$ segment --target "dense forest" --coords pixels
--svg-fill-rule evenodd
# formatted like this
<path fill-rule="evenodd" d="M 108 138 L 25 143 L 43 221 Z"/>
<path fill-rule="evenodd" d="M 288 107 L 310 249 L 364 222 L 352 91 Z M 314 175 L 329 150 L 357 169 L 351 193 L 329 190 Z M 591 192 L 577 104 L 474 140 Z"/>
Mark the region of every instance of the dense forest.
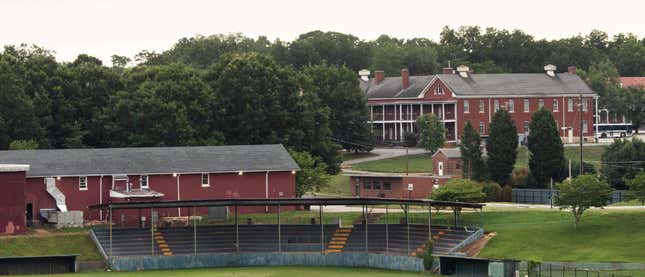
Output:
<path fill-rule="evenodd" d="M 447 65 L 468 64 L 478 73 L 519 72 L 543 72 L 544 64 L 551 63 L 563 69 L 570 65 L 577 65 L 582 75 L 601 96 L 620 89 L 615 82 L 617 76 L 645 76 L 645 40 L 630 34 L 620 34 L 610 38 L 605 32 L 594 30 L 587 35 L 555 40 L 537 39 L 519 30 L 483 29 L 471 26 L 454 29 L 444 27 L 438 42 L 425 38 L 403 39 L 383 35 L 375 40 L 363 40 L 349 34 L 316 31 L 303 34 L 291 42 L 246 37 L 240 34 L 201 36 L 181 39 L 168 50 L 161 53 L 142 51 L 133 58 L 113 55 L 110 67 L 91 55 L 81 54 L 72 62 L 58 62 L 50 50 L 34 45 L 6 46 L 0 54 L 0 149 L 201 145 L 282 143 L 293 150 L 310 152 L 324 161 L 330 172 L 337 171 L 340 161 L 338 150 L 342 148 L 359 151 L 373 148 L 371 133 L 366 122 L 368 115 L 365 98 L 358 88 L 356 71 L 361 69 L 384 70 L 389 75 L 398 75 L 401 68 L 408 68 L 412 75 L 439 73 Z M 603 105 L 623 106 L 626 100 L 603 100 Z"/>

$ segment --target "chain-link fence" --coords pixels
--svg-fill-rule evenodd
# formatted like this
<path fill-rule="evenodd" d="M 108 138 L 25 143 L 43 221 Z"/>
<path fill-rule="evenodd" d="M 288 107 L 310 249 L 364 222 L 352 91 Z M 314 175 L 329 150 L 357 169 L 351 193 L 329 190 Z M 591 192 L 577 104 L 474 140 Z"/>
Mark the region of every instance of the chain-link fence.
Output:
<path fill-rule="evenodd" d="M 516 203 L 533 204 L 551 204 L 551 198 L 557 196 L 559 192 L 558 190 L 542 189 L 512 189 L 512 202 Z M 609 204 L 611 204 L 625 201 L 625 190 L 614 190 L 612 193 L 612 197 Z"/>
<path fill-rule="evenodd" d="M 563 265 L 549 264 L 541 264 L 533 263 L 529 262 L 524 266 L 519 267 L 520 269 L 519 273 L 520 277 L 528 276 L 529 277 L 632 277 L 629 275 L 624 275 L 609 271 L 603 271 L 582 269 L 574 267 L 568 267 Z"/>

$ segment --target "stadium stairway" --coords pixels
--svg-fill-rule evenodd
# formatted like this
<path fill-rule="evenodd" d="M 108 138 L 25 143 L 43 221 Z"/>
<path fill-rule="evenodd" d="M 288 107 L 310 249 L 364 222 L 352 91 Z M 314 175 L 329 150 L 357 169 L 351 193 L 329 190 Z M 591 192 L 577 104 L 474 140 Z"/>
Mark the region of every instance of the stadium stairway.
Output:
<path fill-rule="evenodd" d="M 351 227 L 340 227 L 335 231 L 327 245 L 326 253 L 342 253 L 346 243 L 353 230 L 353 226 Z"/>
<path fill-rule="evenodd" d="M 171 256 L 172 252 L 169 247 L 164 237 L 162 232 L 155 228 L 154 234 L 154 238 L 157 243 L 158 246 L 161 251 L 162 255 L 167 256 Z"/>

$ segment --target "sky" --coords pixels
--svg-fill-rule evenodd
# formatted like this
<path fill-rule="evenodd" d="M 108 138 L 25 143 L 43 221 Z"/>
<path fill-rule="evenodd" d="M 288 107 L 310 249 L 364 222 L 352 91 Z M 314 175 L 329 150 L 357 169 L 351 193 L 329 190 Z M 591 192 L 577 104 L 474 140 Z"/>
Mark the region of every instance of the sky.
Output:
<path fill-rule="evenodd" d="M 555 39 L 588 33 L 594 29 L 604 30 L 611 36 L 620 33 L 632 33 L 645 38 L 645 0 L 586 1 L 574 0 L 547 0 L 533 1 L 511 0 L 453 0 L 449 1 L 423 0 L 392 0 L 388 1 L 330 0 L 317 1 L 299 0 L 214 0 L 210 1 L 190 0 L 113 0 L 0 0 L 0 45 L 35 44 L 54 51 L 59 61 L 73 61 L 78 54 L 85 53 L 99 58 L 109 65 L 110 55 L 116 54 L 131 57 L 142 50 L 161 51 L 169 49 L 179 38 L 200 35 L 239 33 L 252 37 L 263 35 L 270 39 L 293 40 L 300 34 L 315 30 L 349 33 L 364 39 L 374 39 L 383 34 L 401 38 L 424 37 L 437 40 L 444 25 L 454 28 L 465 25 L 523 30 L 537 38 Z"/>

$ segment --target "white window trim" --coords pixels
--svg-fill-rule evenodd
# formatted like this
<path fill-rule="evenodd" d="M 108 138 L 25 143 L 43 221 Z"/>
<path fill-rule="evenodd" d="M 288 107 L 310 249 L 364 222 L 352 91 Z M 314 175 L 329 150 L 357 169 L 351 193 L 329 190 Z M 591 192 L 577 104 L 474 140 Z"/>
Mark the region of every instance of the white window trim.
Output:
<path fill-rule="evenodd" d="M 511 99 L 507 102 L 507 108 L 509 112 L 510 113 L 514 113 L 514 101 L 515 100 Z"/>
<path fill-rule="evenodd" d="M 481 114 L 485 113 L 485 105 L 484 100 L 480 100 L 478 107 L 479 111 L 480 115 Z"/>
<path fill-rule="evenodd" d="M 528 99 L 524 99 L 523 102 L 523 110 L 526 114 L 526 112 L 530 112 L 530 100 Z"/>
<path fill-rule="evenodd" d="M 553 103 L 553 111 L 555 112 L 559 112 L 559 103 L 558 99 L 552 99 L 554 100 Z"/>
<path fill-rule="evenodd" d="M 202 187 L 210 187 L 210 174 L 206 173 L 202 173 L 200 177 L 201 188 Z M 205 174 L 207 178 L 207 183 L 205 184 L 204 185 L 203 178 Z"/>
<path fill-rule="evenodd" d="M 469 100 L 464 100 L 463 105 L 464 109 L 464 113 L 469 113 Z"/>
<path fill-rule="evenodd" d="M 538 110 L 544 108 L 545 106 L 545 104 L 544 99 L 539 99 L 538 102 Z"/>
<path fill-rule="evenodd" d="M 150 187 L 149 180 L 149 176 L 147 175 L 141 175 L 140 178 L 139 182 L 140 189 L 149 189 Z M 146 180 L 145 184 L 147 185 L 143 186 L 143 181 L 144 177 Z"/>
<path fill-rule="evenodd" d="M 79 190 L 84 191 L 88 190 L 87 176 L 79 176 Z M 84 183 L 84 186 L 80 185 L 83 183 Z M 84 182 L 80 181 L 83 180 L 84 180 Z"/>

